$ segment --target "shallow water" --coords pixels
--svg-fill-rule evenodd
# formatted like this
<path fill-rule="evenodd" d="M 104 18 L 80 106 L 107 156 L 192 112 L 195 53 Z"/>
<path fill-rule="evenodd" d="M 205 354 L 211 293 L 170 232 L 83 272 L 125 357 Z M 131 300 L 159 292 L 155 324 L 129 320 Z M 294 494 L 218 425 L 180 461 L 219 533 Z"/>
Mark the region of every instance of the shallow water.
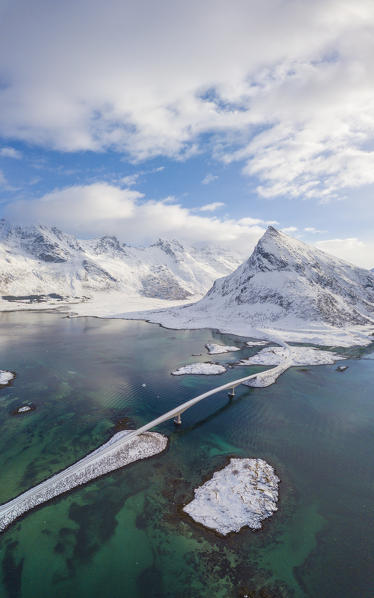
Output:
<path fill-rule="evenodd" d="M 169 451 L 106 476 L 30 512 L 0 536 L 0 598 L 65 598 L 216 597 L 257 596 L 339 598 L 372 598 L 374 587 L 374 526 L 373 509 L 374 399 L 372 389 L 374 366 L 373 359 L 351 359 L 347 372 L 337 373 L 334 365 L 291 369 L 275 385 L 264 389 L 239 388 L 231 403 L 225 393 L 211 397 L 184 414 L 182 427 L 176 430 L 169 421 L 157 429 L 170 437 Z M 18 372 L 13 385 L 0 390 L 0 502 L 4 502 L 81 457 L 107 440 L 125 417 L 136 427 L 206 389 L 261 369 L 253 367 L 233 368 L 221 376 L 172 377 L 169 372 L 179 366 L 196 361 L 232 362 L 256 352 L 257 347 L 230 354 L 207 356 L 203 345 L 208 342 L 242 345 L 240 338 L 211 331 L 171 331 L 147 323 L 89 318 L 67 319 L 56 315 L 36 313 L 0 314 L 0 367 Z M 279 511 L 256 533 L 246 530 L 224 539 L 200 527 L 181 513 L 181 506 L 192 498 L 193 489 L 232 455 L 264 458 L 273 465 L 281 479 Z M 37 410 L 18 417 L 11 414 L 16 408 L 31 400 Z M 362 356 L 370 357 L 370 348 Z M 202 358 L 190 356 L 202 352 Z"/>

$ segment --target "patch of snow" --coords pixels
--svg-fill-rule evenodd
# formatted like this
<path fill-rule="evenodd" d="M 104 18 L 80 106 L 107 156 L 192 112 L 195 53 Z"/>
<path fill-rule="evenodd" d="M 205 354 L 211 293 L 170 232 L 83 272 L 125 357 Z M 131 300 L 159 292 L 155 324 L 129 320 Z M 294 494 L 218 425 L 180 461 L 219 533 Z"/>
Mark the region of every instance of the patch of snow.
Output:
<path fill-rule="evenodd" d="M 18 413 L 28 412 L 32 410 L 32 408 L 30 406 L 26 405 L 21 407 L 20 406 L 17 410 L 17 414 Z"/>
<path fill-rule="evenodd" d="M 211 363 L 194 363 L 189 365 L 183 366 L 173 371 L 171 375 L 177 376 L 189 374 L 202 375 L 215 375 L 225 373 L 226 369 L 223 365 Z"/>
<path fill-rule="evenodd" d="M 5 385 L 9 384 L 10 381 L 14 379 L 15 375 L 11 372 L 4 370 L 0 370 L 0 385 Z"/>
<path fill-rule="evenodd" d="M 268 343 L 268 341 L 247 341 L 246 344 L 247 346 L 251 347 L 267 345 Z"/>
<path fill-rule="evenodd" d="M 214 473 L 212 478 L 195 490 L 195 498 L 183 508 L 195 521 L 223 535 L 233 532 L 239 532 L 241 528 L 247 526 L 253 530 L 262 528 L 262 521 L 272 515 L 277 509 L 279 479 L 275 474 L 273 468 L 262 459 L 246 458 L 231 458 L 229 464 L 223 469 Z"/>
<path fill-rule="evenodd" d="M 240 348 L 233 346 L 224 345 L 213 343 L 208 343 L 204 346 L 207 348 L 209 354 L 221 354 L 236 351 L 240 351 Z"/>

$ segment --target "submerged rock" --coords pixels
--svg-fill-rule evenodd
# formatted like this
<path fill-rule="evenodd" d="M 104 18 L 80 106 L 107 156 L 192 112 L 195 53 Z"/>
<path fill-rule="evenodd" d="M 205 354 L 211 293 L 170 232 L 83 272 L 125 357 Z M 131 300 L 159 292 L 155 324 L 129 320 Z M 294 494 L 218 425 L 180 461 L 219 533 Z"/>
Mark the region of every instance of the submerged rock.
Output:
<path fill-rule="evenodd" d="M 241 528 L 247 526 L 253 530 L 262 528 L 262 521 L 272 515 L 277 509 L 279 479 L 275 474 L 273 468 L 262 459 L 248 458 L 231 458 L 229 464 L 224 468 L 214 473 L 212 478 L 195 490 L 195 498 L 182 509 L 197 522 L 226 536 L 229 532 L 239 532 Z"/>

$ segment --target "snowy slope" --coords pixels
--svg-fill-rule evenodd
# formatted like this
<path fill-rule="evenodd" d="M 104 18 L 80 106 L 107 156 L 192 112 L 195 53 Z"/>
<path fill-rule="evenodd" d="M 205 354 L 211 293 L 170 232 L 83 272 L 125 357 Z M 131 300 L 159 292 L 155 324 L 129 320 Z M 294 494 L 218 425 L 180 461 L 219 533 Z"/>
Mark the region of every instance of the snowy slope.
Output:
<path fill-rule="evenodd" d="M 216 281 L 204 298 L 193 305 L 173 309 L 146 316 L 150 319 L 171 327 L 182 328 L 214 327 L 237 334 L 265 337 L 278 331 L 279 336 L 292 341 L 320 342 L 324 344 L 368 344 L 368 333 L 374 330 L 374 273 L 354 266 L 307 245 L 269 227 L 258 243 L 249 259 L 230 274 Z"/>
<path fill-rule="evenodd" d="M 39 226 L 31 227 L 14 226 L 1 219 L 0 224 L 0 295 L 8 301 L 20 296 L 58 294 L 65 298 L 89 298 L 105 293 L 108 302 L 110 293 L 123 297 L 127 296 L 179 301 L 201 297 L 216 278 L 231 272 L 241 262 L 238 257 L 224 250 L 188 248 L 184 247 L 177 241 L 160 240 L 152 246 L 141 248 L 121 244 L 116 237 L 107 236 L 89 241 L 78 240 L 54 227 Z"/>

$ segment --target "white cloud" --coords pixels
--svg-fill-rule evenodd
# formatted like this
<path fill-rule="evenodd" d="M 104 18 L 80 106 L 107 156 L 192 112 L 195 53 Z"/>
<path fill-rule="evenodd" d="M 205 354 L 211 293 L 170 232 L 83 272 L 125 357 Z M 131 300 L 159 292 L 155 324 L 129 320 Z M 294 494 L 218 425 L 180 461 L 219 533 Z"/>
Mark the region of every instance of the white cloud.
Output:
<path fill-rule="evenodd" d="M 0 188 L 6 191 L 16 191 L 20 189 L 10 184 L 9 183 L 6 176 L 5 176 L 4 172 L 0 170 Z"/>
<path fill-rule="evenodd" d="M 205 185 L 210 183 L 213 182 L 219 178 L 217 177 L 219 176 L 209 173 L 203 178 L 202 183 L 203 184 Z"/>
<path fill-rule="evenodd" d="M 21 159 L 22 155 L 22 153 L 14 148 L 10 147 L 4 147 L 0 149 L 0 156 L 3 157 L 11 158 L 16 159 Z"/>
<path fill-rule="evenodd" d="M 290 234 L 298 231 L 297 227 L 293 226 L 290 226 L 280 229 L 286 234 Z"/>
<path fill-rule="evenodd" d="M 204 205 L 199 208 L 199 211 L 206 212 L 211 212 L 216 210 L 225 205 L 225 203 L 221 202 L 213 202 Z"/>
<path fill-rule="evenodd" d="M 306 227 L 305 226 L 304 231 L 313 234 L 318 234 L 325 233 L 328 231 L 324 230 L 317 229 L 314 227 Z"/>
<path fill-rule="evenodd" d="M 145 0 L 134 2 L 83 0 L 78 2 L 50 3 L 34 0 L 31 14 L 28 0 L 2 3 L 0 32 L 0 135 L 67 151 L 112 149 L 129 153 L 134 161 L 162 155 L 183 160 L 199 151 L 207 136 L 214 155 L 227 162 L 238 160 L 245 162 L 244 173 L 259 178 L 258 192 L 265 197 L 280 195 L 311 197 L 324 201 L 339 196 L 342 189 L 374 183 L 374 71 L 372 58 L 374 50 L 374 9 L 372 0 L 264 0 L 225 2 L 191 0 L 187 3 L 164 0 L 161 4 Z"/>
<path fill-rule="evenodd" d="M 120 183 L 125 186 L 130 187 L 135 185 L 140 175 L 139 174 L 134 174 L 123 177 L 120 179 Z"/>
<path fill-rule="evenodd" d="M 115 234 L 124 241 L 140 244 L 151 241 L 158 237 L 177 238 L 190 243 L 205 243 L 231 247 L 246 257 L 250 254 L 256 242 L 265 230 L 263 221 L 256 219 L 246 218 L 239 220 L 199 215 L 175 202 L 174 198 L 167 198 L 162 201 L 144 200 L 142 194 L 134 190 L 125 189 L 104 183 L 96 183 L 85 186 L 75 186 L 56 190 L 37 199 L 28 201 L 20 200 L 7 205 L 4 215 L 13 221 L 24 223 L 40 223 L 59 226 L 64 230 L 80 235 L 89 236 L 108 233 Z"/>
<path fill-rule="evenodd" d="M 315 246 L 323 251 L 362 267 L 370 269 L 374 267 L 374 242 L 365 242 L 355 238 L 336 238 L 317 242 L 316 241 Z"/>

